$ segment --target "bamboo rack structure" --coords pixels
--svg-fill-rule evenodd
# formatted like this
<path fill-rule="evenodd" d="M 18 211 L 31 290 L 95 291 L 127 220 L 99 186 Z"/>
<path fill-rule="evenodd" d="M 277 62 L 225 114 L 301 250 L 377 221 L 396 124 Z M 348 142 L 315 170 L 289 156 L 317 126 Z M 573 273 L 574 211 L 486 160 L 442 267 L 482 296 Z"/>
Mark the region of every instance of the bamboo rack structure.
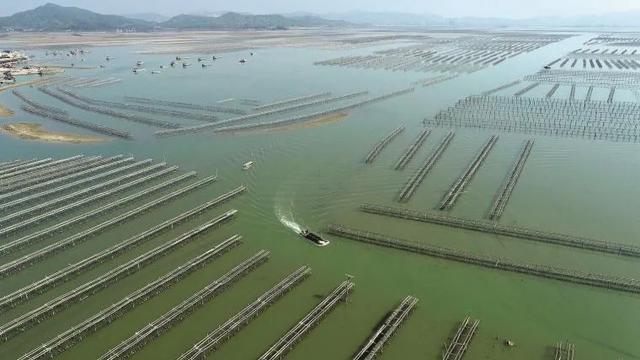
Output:
<path fill-rule="evenodd" d="M 213 180 L 210 177 L 191 184 L 170 193 L 103 222 L 80 232 L 67 238 L 60 240 L 7 263 L 0 265 L 0 276 L 6 276 L 22 270 L 43 259 L 67 248 L 72 247 L 88 239 L 92 236 L 123 222 L 133 218 L 199 187 Z M 154 187 L 145 190 L 144 196 L 195 176 L 194 172 L 181 175 L 164 183 L 159 184 Z"/>
<path fill-rule="evenodd" d="M 555 347 L 554 356 L 554 360 L 574 360 L 575 354 L 575 345 L 566 341 L 562 341 L 557 343 Z"/>
<path fill-rule="evenodd" d="M 201 114 L 171 109 L 164 109 L 152 106 L 135 104 L 123 103 L 92 98 L 78 94 L 63 88 L 57 88 L 60 92 L 77 100 L 93 105 L 121 109 L 157 115 L 161 115 L 195 120 L 209 122 L 214 122 L 218 120 L 218 117 L 210 114 Z"/>
<path fill-rule="evenodd" d="M 479 320 L 471 318 L 468 316 L 463 319 L 449 343 L 444 350 L 442 357 L 443 360 L 461 360 L 468 349 L 470 343 L 478 328 Z"/>
<path fill-rule="evenodd" d="M 372 204 L 363 204 L 360 208 L 363 212 L 434 224 L 504 236 L 576 248 L 598 252 L 630 257 L 640 257 L 640 247 L 629 245 L 609 242 L 565 234 L 543 231 L 512 225 L 503 225 L 495 222 L 467 219 L 445 215 L 441 213 L 425 212 Z"/>
<path fill-rule="evenodd" d="M 136 172 L 129 172 L 129 170 L 137 168 L 145 164 L 147 164 L 151 161 L 145 161 L 126 165 L 119 167 L 90 176 L 86 177 L 55 187 L 29 195 L 20 198 L 12 201 L 9 201 L 0 205 L 0 212 L 5 211 L 14 207 L 24 205 L 39 200 L 43 199 L 62 192 L 94 183 L 97 181 L 125 172 L 129 174 L 133 174 Z M 22 189 L 23 193 L 26 189 Z"/>
<path fill-rule="evenodd" d="M 409 316 L 414 309 L 418 302 L 418 298 L 411 296 L 407 296 L 396 309 L 388 315 L 384 321 L 367 340 L 358 353 L 353 358 L 353 360 L 371 360 L 381 353 L 384 345 L 386 344 L 395 333 L 401 325 Z"/>
<path fill-rule="evenodd" d="M 405 202 L 409 200 L 429 172 L 433 168 L 452 140 L 455 134 L 454 132 L 449 132 L 441 141 L 433 151 L 426 159 L 417 171 L 412 176 L 401 190 L 398 199 L 401 202 Z"/>
<path fill-rule="evenodd" d="M 105 107 L 90 105 L 88 104 L 68 96 L 52 90 L 46 87 L 40 87 L 38 90 L 67 104 L 83 110 L 110 116 L 116 118 L 156 127 L 172 129 L 179 128 L 181 124 L 153 119 L 152 119 L 132 114 L 115 111 Z"/>
<path fill-rule="evenodd" d="M 144 253 L 73 289 L 34 309 L 29 311 L 10 321 L 0 326 L 0 342 L 5 342 L 14 336 L 40 323 L 43 319 L 55 315 L 60 310 L 69 306 L 83 298 L 94 294 L 100 291 L 123 278 L 139 270 L 150 263 L 163 256 L 180 246 L 195 239 L 199 236 L 216 227 L 222 222 L 234 216 L 238 210 L 231 210 L 173 239 Z"/>
<path fill-rule="evenodd" d="M 369 104 L 405 94 L 416 90 L 412 87 L 377 96 L 344 105 L 339 105 L 328 109 L 301 115 L 292 116 L 284 119 L 260 122 L 241 125 L 230 125 L 239 122 L 243 122 L 249 120 L 257 119 L 283 112 L 295 110 L 290 107 L 271 110 L 223 120 L 213 124 L 205 124 L 175 129 L 156 131 L 155 135 L 159 137 L 181 135 L 201 132 L 202 131 L 229 132 L 234 132 L 242 130 L 250 130 L 264 128 L 269 128 L 292 124 L 316 118 L 339 113 Z M 368 91 L 346 94 L 339 98 L 343 99 L 367 94 Z M 335 100 L 336 98 L 316 100 L 313 105 L 321 105 Z M 309 105 L 305 103 L 294 105 L 295 109 Z"/>
<path fill-rule="evenodd" d="M 107 326 L 137 306 L 147 301 L 175 284 L 189 274 L 197 270 L 216 258 L 224 254 L 241 243 L 239 235 L 234 235 L 219 244 L 179 266 L 173 270 L 129 294 L 119 301 L 111 305 L 80 323 L 59 334 L 43 344 L 21 356 L 18 360 L 28 360 L 47 359 L 62 353 L 101 328 Z"/>
<path fill-rule="evenodd" d="M 464 39 L 442 40 L 444 39 L 426 38 L 420 39 L 418 44 L 377 51 L 372 54 L 366 55 L 348 56 L 315 62 L 314 65 L 337 66 L 342 66 L 360 69 L 377 69 L 391 71 L 441 72 L 457 74 L 474 72 L 489 66 L 495 66 L 506 60 L 554 42 L 567 38 L 563 35 L 557 36 L 549 36 L 545 34 L 530 34 L 525 37 L 518 35 L 490 34 L 478 35 Z"/>
<path fill-rule="evenodd" d="M 167 107 L 181 108 L 186 109 L 203 111 L 216 112 L 235 114 L 240 115 L 244 115 L 246 111 L 239 109 L 219 106 L 211 105 L 205 105 L 195 104 L 183 102 L 163 100 L 157 99 L 153 99 L 141 97 L 125 96 L 125 101 L 127 101 L 144 104 L 157 105 Z"/>
<path fill-rule="evenodd" d="M 27 228 L 33 225 L 53 218 L 60 215 L 93 203 L 100 200 L 122 193 L 124 191 L 160 178 L 177 170 L 176 166 L 165 168 L 116 187 L 81 199 L 63 206 L 57 207 L 44 213 L 31 215 L 22 221 L 5 226 L 0 229 L 0 236 L 6 236 Z"/>
<path fill-rule="evenodd" d="M 487 217 L 491 220 L 499 220 L 503 213 L 510 198 L 527 161 L 534 143 L 534 139 L 531 139 L 526 141 L 513 166 L 509 172 L 501 187 L 496 195 L 493 203 L 488 213 Z"/>
<path fill-rule="evenodd" d="M 482 164 L 494 146 L 498 139 L 498 135 L 492 135 L 482 147 L 467 168 L 456 180 L 452 185 L 449 190 L 444 196 L 439 206 L 439 210 L 450 210 L 455 204 L 458 198 L 475 175 Z"/>
<path fill-rule="evenodd" d="M 440 112 L 433 119 L 425 119 L 423 123 L 427 126 L 450 128 L 462 127 L 476 129 L 492 129 L 507 132 L 529 133 L 567 137 L 577 137 L 595 140 L 630 142 L 640 142 L 640 124 L 636 120 L 640 111 L 640 104 L 633 102 L 577 101 L 567 99 L 484 96 L 471 96 L 459 101 L 453 106 Z"/>
<path fill-rule="evenodd" d="M 119 255 L 131 248 L 141 243 L 159 235 L 171 229 L 175 226 L 196 216 L 244 192 L 245 186 L 241 186 L 178 215 L 121 242 L 50 274 L 41 279 L 0 298 L 0 310 L 15 306 L 20 303 L 37 295 L 46 291 L 52 287 L 77 275 L 95 266 Z"/>
<path fill-rule="evenodd" d="M 417 136 L 414 141 L 405 151 L 401 156 L 396 163 L 394 167 L 395 170 L 403 170 L 413 158 L 417 152 L 423 145 L 427 138 L 431 134 L 431 130 L 427 129 L 423 129 Z"/>
<path fill-rule="evenodd" d="M 366 231 L 348 228 L 344 226 L 331 224 L 328 228 L 330 234 L 366 243 L 420 254 L 442 259 L 475 265 L 487 268 L 529 275 L 599 288 L 636 294 L 640 294 L 640 280 L 616 277 L 593 273 L 589 273 L 541 265 L 515 263 L 505 259 L 493 257 L 475 255 L 461 251 L 412 242 Z"/>
<path fill-rule="evenodd" d="M 272 360 L 281 359 L 287 353 L 325 317 L 329 313 L 342 301 L 344 301 L 355 285 L 350 281 L 344 281 L 337 287 L 314 308 L 285 334 L 263 354 L 259 358 L 259 360 Z"/>
<path fill-rule="evenodd" d="M 329 97 L 331 94 L 331 92 L 323 92 L 321 93 L 308 95 L 292 98 L 282 100 L 262 105 L 258 105 L 253 108 L 254 111 L 263 112 L 261 111 L 272 110 L 278 108 L 286 107 L 290 105 L 297 104 L 297 103 Z"/>
<path fill-rule="evenodd" d="M 384 148 L 394 139 L 404 131 L 406 127 L 402 126 L 395 129 L 374 145 L 365 158 L 364 162 L 368 164 L 372 164 L 373 162 Z"/>
<path fill-rule="evenodd" d="M 150 176 L 157 172 L 167 170 L 166 163 L 157 163 L 132 171 L 126 171 L 124 174 L 112 179 L 104 180 L 88 187 L 83 188 L 74 192 L 62 195 L 56 198 L 44 202 L 40 202 L 36 205 L 18 211 L 14 211 L 7 215 L 0 217 L 0 225 L 6 225 L 26 217 L 30 217 L 48 209 L 55 208 L 75 200 L 95 193 L 100 190 L 110 189 L 112 187 L 142 177 Z M 144 162 L 151 163 L 152 159 L 148 159 Z M 177 170 L 176 166 L 173 170 Z"/>
<path fill-rule="evenodd" d="M 136 331 L 133 335 L 105 353 L 98 359 L 103 360 L 123 359 L 127 358 L 134 352 L 144 346 L 154 338 L 159 336 L 169 328 L 180 322 L 189 314 L 205 303 L 217 296 L 242 277 L 256 268 L 268 260 L 270 252 L 262 250 L 257 253 L 235 267 L 225 274 L 168 311 L 146 326 Z"/>
<path fill-rule="evenodd" d="M 303 266 L 286 277 L 273 287 L 265 292 L 254 301 L 248 305 L 239 312 L 195 344 L 193 347 L 179 356 L 177 360 L 184 360 L 205 359 L 208 353 L 214 351 L 226 340 L 231 337 L 243 327 L 263 312 L 268 307 L 309 276 L 312 270 L 307 266 Z"/>
<path fill-rule="evenodd" d="M 5 200 L 34 192 L 40 189 L 46 189 L 54 185 L 78 178 L 134 160 L 133 156 L 123 159 L 122 154 L 104 159 L 97 157 L 91 157 L 85 161 L 72 165 L 74 166 L 49 171 L 45 174 L 37 174 L 29 177 L 18 182 L 0 182 L 0 200 Z"/>

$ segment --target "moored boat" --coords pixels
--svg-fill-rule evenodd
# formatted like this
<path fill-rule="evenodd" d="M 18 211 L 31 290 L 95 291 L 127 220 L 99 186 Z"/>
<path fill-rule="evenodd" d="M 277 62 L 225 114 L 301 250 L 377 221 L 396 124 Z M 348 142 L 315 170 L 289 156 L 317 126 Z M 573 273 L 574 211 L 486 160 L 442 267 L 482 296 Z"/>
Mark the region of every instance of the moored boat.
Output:
<path fill-rule="evenodd" d="M 254 161 L 247 161 L 249 162 L 245 162 L 242 166 L 243 171 L 244 170 L 248 170 L 249 169 L 254 165 Z"/>

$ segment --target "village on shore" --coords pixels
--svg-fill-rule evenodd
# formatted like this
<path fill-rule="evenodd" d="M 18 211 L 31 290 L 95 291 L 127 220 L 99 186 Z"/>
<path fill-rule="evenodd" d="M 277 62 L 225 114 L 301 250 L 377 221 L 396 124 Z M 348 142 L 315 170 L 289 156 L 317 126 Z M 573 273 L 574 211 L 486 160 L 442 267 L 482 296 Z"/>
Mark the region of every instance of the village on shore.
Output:
<path fill-rule="evenodd" d="M 2 50 L 0 53 L 0 85 L 8 84 L 12 84 L 16 82 L 16 76 L 31 75 L 43 75 L 56 73 L 64 71 L 60 68 L 43 65 L 35 65 L 29 64 L 30 58 L 22 52 L 13 50 Z"/>

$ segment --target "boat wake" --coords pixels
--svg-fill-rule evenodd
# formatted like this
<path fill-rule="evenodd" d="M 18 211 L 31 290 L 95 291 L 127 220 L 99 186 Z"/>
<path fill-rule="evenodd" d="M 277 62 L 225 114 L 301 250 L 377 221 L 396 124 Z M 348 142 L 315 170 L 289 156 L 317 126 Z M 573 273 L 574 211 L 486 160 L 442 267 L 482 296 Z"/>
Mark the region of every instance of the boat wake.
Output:
<path fill-rule="evenodd" d="M 276 215 L 281 223 L 285 226 L 293 231 L 298 234 L 302 231 L 302 227 L 297 223 L 295 222 L 292 211 L 284 211 L 281 207 L 277 206 L 276 209 Z"/>

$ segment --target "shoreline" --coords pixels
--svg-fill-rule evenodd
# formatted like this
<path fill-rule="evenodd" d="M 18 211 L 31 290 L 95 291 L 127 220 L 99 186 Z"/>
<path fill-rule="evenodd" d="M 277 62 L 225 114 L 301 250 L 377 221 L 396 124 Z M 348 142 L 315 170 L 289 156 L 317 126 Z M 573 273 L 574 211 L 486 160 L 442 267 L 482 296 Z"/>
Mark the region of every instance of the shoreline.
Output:
<path fill-rule="evenodd" d="M 48 142 L 64 143 L 81 144 L 103 142 L 105 139 L 99 137 L 55 132 L 42 129 L 42 125 L 35 123 L 13 123 L 0 126 L 0 131 L 24 140 L 32 140 Z"/>
<path fill-rule="evenodd" d="M 15 113 L 13 110 L 0 104 L 0 117 L 10 117 L 14 115 Z"/>

